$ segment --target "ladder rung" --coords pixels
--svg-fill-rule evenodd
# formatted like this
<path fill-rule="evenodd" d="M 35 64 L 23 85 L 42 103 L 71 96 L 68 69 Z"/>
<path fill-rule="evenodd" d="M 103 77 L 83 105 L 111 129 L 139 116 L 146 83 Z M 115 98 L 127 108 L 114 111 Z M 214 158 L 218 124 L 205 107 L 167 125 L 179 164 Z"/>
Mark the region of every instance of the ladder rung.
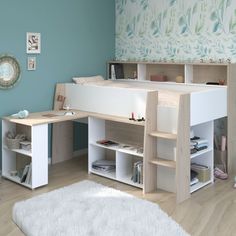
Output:
<path fill-rule="evenodd" d="M 152 164 L 159 165 L 159 166 L 163 166 L 171 168 L 176 168 L 176 162 L 171 160 L 168 160 L 160 158 L 155 158 L 155 159 L 148 161 Z"/>
<path fill-rule="evenodd" d="M 150 135 L 154 137 L 162 138 L 167 139 L 176 140 L 177 138 L 177 134 L 162 132 L 154 131 L 149 134 Z"/>

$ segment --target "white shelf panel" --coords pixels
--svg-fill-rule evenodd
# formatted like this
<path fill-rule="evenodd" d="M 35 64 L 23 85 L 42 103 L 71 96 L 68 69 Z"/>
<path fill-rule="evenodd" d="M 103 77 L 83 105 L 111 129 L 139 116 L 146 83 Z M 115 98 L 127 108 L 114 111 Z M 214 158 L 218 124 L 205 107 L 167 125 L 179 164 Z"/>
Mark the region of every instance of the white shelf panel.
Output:
<path fill-rule="evenodd" d="M 190 193 L 192 193 L 196 191 L 209 184 L 213 182 L 210 180 L 209 181 L 203 182 L 197 182 L 199 183 L 192 185 L 194 186 L 190 186 Z"/>
<path fill-rule="evenodd" d="M 114 171 L 108 172 L 104 172 L 96 170 L 91 168 L 90 172 L 94 174 L 95 174 L 108 178 L 115 180 L 116 180 L 116 172 Z"/>
<path fill-rule="evenodd" d="M 143 153 L 137 153 L 136 151 L 128 150 L 124 148 L 122 148 L 118 145 L 111 146 L 107 146 L 103 145 L 93 142 L 89 144 L 106 149 L 117 151 L 128 154 L 133 155 L 140 157 L 143 157 Z M 126 144 L 121 144 L 124 145 Z"/>
<path fill-rule="evenodd" d="M 196 157 L 211 151 L 214 150 L 212 148 L 209 148 L 202 150 L 195 153 L 191 155 L 191 159 L 195 158 Z"/>
<path fill-rule="evenodd" d="M 3 177 L 12 181 L 19 184 L 31 189 L 32 189 L 32 186 L 28 184 L 24 183 L 22 183 L 20 182 L 20 178 L 17 176 L 12 176 L 5 174 L 4 173 Z"/>
<path fill-rule="evenodd" d="M 32 153 L 33 152 L 29 151 L 22 149 L 10 149 L 6 146 L 4 146 L 4 149 L 14 152 L 28 156 L 32 157 Z"/>
<path fill-rule="evenodd" d="M 142 189 L 143 188 L 143 184 L 136 183 L 131 180 L 131 175 L 127 176 L 124 177 L 124 175 L 122 178 L 118 178 L 117 181 L 123 182 L 123 183 L 137 187 Z"/>

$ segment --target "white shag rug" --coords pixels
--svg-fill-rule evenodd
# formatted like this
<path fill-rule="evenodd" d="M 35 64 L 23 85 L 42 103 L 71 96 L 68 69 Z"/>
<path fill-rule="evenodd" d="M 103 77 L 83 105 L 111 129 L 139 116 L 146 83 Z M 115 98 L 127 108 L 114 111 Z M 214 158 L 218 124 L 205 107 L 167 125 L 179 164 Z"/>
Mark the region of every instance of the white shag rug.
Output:
<path fill-rule="evenodd" d="M 15 204 L 13 208 L 13 220 L 23 232 L 28 236 L 119 236 L 187 236 L 188 234 L 174 221 L 165 213 L 160 209 L 158 205 L 135 197 L 123 192 L 86 180 L 60 189 L 52 191 Z"/>

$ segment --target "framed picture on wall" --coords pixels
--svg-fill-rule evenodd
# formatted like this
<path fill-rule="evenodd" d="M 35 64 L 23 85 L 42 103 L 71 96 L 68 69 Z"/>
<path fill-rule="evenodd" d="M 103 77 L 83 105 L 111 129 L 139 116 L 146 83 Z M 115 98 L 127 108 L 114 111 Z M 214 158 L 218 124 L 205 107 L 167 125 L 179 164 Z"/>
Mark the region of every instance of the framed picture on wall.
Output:
<path fill-rule="evenodd" d="M 41 51 L 41 34 L 39 33 L 35 33 L 27 32 L 26 37 L 26 43 L 27 53 L 35 54 L 39 54 Z"/>
<path fill-rule="evenodd" d="M 36 57 L 28 57 L 27 62 L 27 69 L 31 71 L 34 70 L 36 70 Z"/>

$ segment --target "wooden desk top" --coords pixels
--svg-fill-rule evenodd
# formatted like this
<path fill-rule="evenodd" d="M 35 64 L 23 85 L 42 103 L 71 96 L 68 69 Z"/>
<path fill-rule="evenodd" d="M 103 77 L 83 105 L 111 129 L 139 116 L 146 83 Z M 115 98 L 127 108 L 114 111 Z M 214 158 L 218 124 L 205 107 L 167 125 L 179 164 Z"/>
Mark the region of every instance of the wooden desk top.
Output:
<path fill-rule="evenodd" d="M 71 121 L 83 118 L 91 117 L 118 122 L 130 124 L 135 125 L 144 126 L 145 122 L 143 121 L 141 122 L 130 120 L 126 117 L 122 117 L 103 114 L 76 110 L 71 110 L 68 112 L 74 112 L 74 114 L 72 115 L 66 115 L 64 114 L 68 111 L 62 110 L 58 110 L 60 111 L 51 110 L 53 111 L 46 111 L 42 112 L 30 113 L 28 117 L 23 119 L 15 118 L 11 116 L 1 118 L 4 120 L 18 124 L 20 124 L 30 126 L 38 125 L 43 124 L 47 124 L 60 122 L 67 121 Z"/>
<path fill-rule="evenodd" d="M 19 124 L 30 126 L 38 125 L 43 124 L 57 123 L 58 122 L 74 120 L 82 118 L 88 117 L 88 113 L 86 112 L 75 110 L 69 110 L 75 113 L 74 115 L 65 115 L 65 112 L 67 111 L 62 110 L 60 111 L 48 111 L 42 112 L 30 113 L 28 117 L 23 119 L 15 118 L 11 116 L 5 117 L 3 117 L 3 119 L 14 123 Z"/>

